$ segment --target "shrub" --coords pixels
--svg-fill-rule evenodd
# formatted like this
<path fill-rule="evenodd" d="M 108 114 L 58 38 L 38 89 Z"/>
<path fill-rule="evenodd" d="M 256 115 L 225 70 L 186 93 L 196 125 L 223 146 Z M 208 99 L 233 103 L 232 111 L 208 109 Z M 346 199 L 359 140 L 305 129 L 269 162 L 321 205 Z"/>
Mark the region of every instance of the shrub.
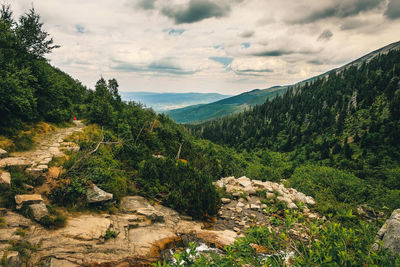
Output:
<path fill-rule="evenodd" d="M 216 214 L 219 197 L 217 192 L 212 182 L 211 177 L 193 167 L 188 164 L 170 159 L 161 159 L 153 158 L 140 163 L 139 173 L 139 177 L 136 181 L 141 193 L 150 198 L 160 198 L 164 204 L 176 210 L 190 215 L 195 218 L 201 218 L 208 215 L 212 215 Z"/>

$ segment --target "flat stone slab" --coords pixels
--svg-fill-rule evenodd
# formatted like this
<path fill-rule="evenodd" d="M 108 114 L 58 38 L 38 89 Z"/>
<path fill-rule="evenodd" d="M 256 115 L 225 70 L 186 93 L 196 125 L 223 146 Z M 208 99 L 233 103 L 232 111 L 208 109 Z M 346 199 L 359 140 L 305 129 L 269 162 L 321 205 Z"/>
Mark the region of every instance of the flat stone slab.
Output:
<path fill-rule="evenodd" d="M 111 224 L 111 220 L 101 215 L 83 215 L 76 218 L 70 218 L 67 223 L 66 227 L 60 231 L 63 236 L 68 237 L 75 239 L 82 240 L 93 240 L 98 239 L 105 235 Z"/>
<path fill-rule="evenodd" d="M 0 160 L 0 168 L 9 167 L 17 167 L 26 168 L 30 166 L 31 166 L 31 162 L 26 159 L 27 158 L 13 157 L 7 157 L 9 158 L 4 158 Z"/>
<path fill-rule="evenodd" d="M 42 202 L 43 200 L 41 195 L 37 194 L 27 194 L 25 195 L 15 195 L 15 201 L 17 205 L 17 209 L 22 207 L 24 205 L 33 204 L 37 204 Z"/>

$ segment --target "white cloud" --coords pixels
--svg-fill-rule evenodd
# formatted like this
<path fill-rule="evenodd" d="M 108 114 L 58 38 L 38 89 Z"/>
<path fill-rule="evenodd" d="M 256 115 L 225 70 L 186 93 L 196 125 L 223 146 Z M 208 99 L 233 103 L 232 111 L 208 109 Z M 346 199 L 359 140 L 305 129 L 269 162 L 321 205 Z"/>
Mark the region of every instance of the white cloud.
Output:
<path fill-rule="evenodd" d="M 328 0 L 323 2 L 315 0 L 271 0 L 267 1 L 251 0 L 153 0 L 148 2 L 141 0 L 102 0 L 92 1 L 70 0 L 13 0 L 12 7 L 17 17 L 33 5 L 42 17 L 46 29 L 62 47 L 48 56 L 52 64 L 71 74 L 91 88 L 100 76 L 117 78 L 122 90 L 149 91 L 190 91 L 217 92 L 233 94 L 258 88 L 264 88 L 279 84 L 289 84 L 322 73 L 387 44 L 397 41 L 400 20 L 391 20 L 384 16 L 389 1 L 381 1 L 376 6 L 372 0 Z M 211 58 L 234 58 L 229 65 L 214 62 Z M 329 30 L 333 35 L 323 41 L 318 41 L 319 36 Z M 206 9 L 201 16 L 193 17 L 193 11 Z M 178 11 L 170 9 L 168 14 L 161 12 L 167 7 L 179 7 Z M 212 10 L 217 5 L 218 11 Z"/>

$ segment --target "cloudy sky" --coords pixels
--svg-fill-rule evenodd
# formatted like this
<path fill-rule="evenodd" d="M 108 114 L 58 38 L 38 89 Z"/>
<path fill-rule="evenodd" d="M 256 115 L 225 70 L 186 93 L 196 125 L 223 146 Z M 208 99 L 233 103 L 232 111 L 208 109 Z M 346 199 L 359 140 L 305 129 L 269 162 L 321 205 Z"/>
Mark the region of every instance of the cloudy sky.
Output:
<path fill-rule="evenodd" d="M 214 92 L 234 94 L 258 88 L 289 84 L 314 76 L 351 61 L 371 51 L 400 40 L 400 0 L 121 0 L 8 0 L 17 17 L 33 5 L 41 16 L 47 30 L 61 47 L 48 56 L 52 64 L 67 72 L 91 88 L 101 75 L 106 78 L 115 77 L 119 82 L 121 91 L 190 92 Z"/>

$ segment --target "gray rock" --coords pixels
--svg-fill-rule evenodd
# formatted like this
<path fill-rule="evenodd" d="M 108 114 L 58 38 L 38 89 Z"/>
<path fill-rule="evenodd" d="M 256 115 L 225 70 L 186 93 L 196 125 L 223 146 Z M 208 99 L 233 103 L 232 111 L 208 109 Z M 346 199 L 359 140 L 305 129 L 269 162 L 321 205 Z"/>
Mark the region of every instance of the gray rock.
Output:
<path fill-rule="evenodd" d="M 29 206 L 33 214 L 35 220 L 38 221 L 39 221 L 44 217 L 48 215 L 48 210 L 45 204 L 43 202 L 38 204 L 33 204 Z"/>
<path fill-rule="evenodd" d="M 289 209 L 297 209 L 298 208 L 297 205 L 292 202 L 289 202 L 291 203 L 287 203 L 289 204 L 287 205 Z"/>
<path fill-rule="evenodd" d="M 10 185 L 11 183 L 11 176 L 9 172 L 1 172 L 0 175 L 0 185 Z"/>
<path fill-rule="evenodd" d="M 383 242 L 383 247 L 389 249 L 393 254 L 398 255 L 400 252 L 400 209 L 396 209 L 398 210 L 393 211 L 391 217 L 387 220 L 378 233 L 378 238 L 382 240 Z M 379 247 L 375 245 L 374 248 L 376 249 Z"/>
<path fill-rule="evenodd" d="M 104 202 L 112 199 L 113 198 L 113 194 L 106 192 L 101 189 L 95 185 L 93 183 L 92 187 L 88 188 L 87 191 L 86 195 L 88 203 L 95 203 Z"/>
<path fill-rule="evenodd" d="M 8 156 L 8 152 L 0 148 L 0 159 L 3 158 L 7 157 Z"/>

